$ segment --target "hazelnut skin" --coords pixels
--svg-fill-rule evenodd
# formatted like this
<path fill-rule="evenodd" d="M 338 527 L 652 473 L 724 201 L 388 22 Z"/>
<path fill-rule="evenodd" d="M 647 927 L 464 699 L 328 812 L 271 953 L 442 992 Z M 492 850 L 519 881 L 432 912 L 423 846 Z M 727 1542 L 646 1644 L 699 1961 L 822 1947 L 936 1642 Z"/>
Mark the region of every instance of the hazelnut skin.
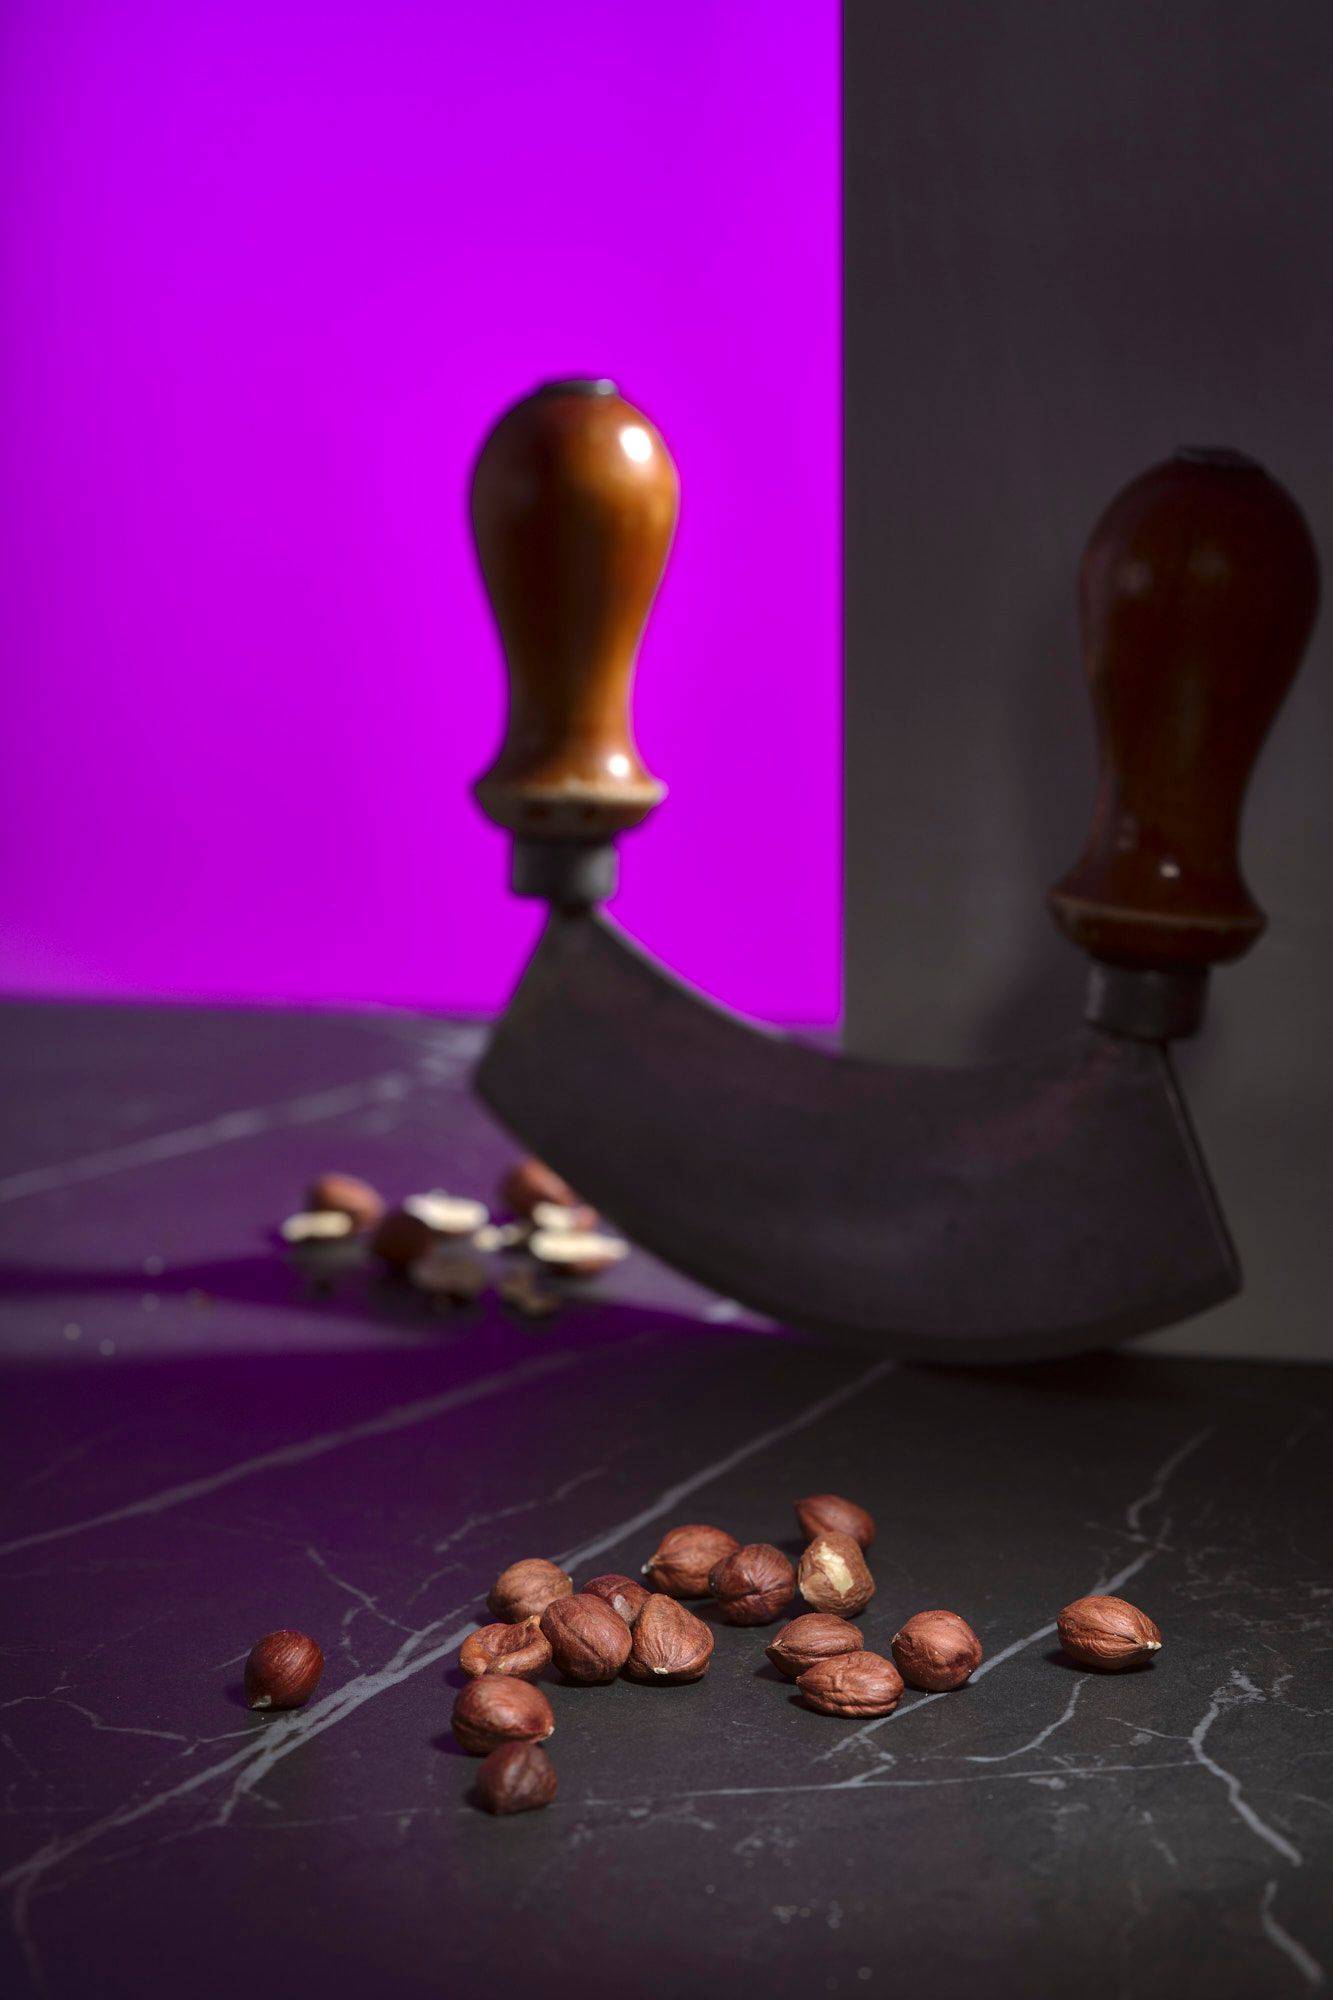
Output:
<path fill-rule="evenodd" d="M 707 1670 L 714 1647 L 714 1636 L 708 1626 L 675 1598 L 655 1592 L 643 1607 L 631 1633 L 631 1649 L 623 1670 L 627 1678 L 646 1684 L 681 1684 L 699 1680 Z"/>
<path fill-rule="evenodd" d="M 494 1674 L 534 1679 L 551 1665 L 551 1647 L 542 1632 L 537 1618 L 531 1617 L 516 1623 L 497 1622 L 483 1626 L 464 1641 L 459 1654 L 459 1666 L 471 1677 Z"/>
<path fill-rule="evenodd" d="M 317 1177 L 308 1190 L 305 1203 L 308 1212 L 328 1212 L 348 1215 L 356 1230 L 367 1230 L 375 1227 L 385 1212 L 385 1202 L 376 1189 L 368 1183 L 354 1176 L 338 1173 L 326 1173 Z"/>
<path fill-rule="evenodd" d="M 554 1599 L 571 1594 L 573 1590 L 572 1578 L 555 1564 L 545 1559 L 524 1559 L 507 1567 L 493 1584 L 487 1598 L 488 1606 L 495 1618 L 515 1623 L 533 1617 L 539 1618 Z"/>
<path fill-rule="evenodd" d="M 568 1680 L 585 1685 L 609 1684 L 616 1678 L 631 1649 L 631 1627 L 601 1598 L 585 1592 L 553 1599 L 542 1616 L 541 1629 L 550 1647 L 554 1663 Z"/>
<path fill-rule="evenodd" d="M 615 1573 L 609 1573 L 588 1581 L 582 1587 L 583 1593 L 599 1597 L 621 1616 L 629 1626 L 633 1625 L 650 1594 L 641 1584 L 631 1578 Z"/>
<path fill-rule="evenodd" d="M 554 1718 L 546 1694 L 526 1680 L 489 1674 L 469 1681 L 455 1701 L 451 1719 L 453 1733 L 461 1748 L 470 1755 L 482 1756 L 509 1741 L 531 1742 L 547 1739 L 554 1729 Z"/>
<path fill-rule="evenodd" d="M 507 1742 L 489 1753 L 477 1771 L 476 1802 L 486 1811 L 496 1815 L 508 1815 L 542 1808 L 550 1804 L 556 1796 L 557 1782 L 555 1770 L 547 1754 L 537 1744 L 529 1742 Z"/>
<path fill-rule="evenodd" d="M 662 1539 L 657 1550 L 642 1570 L 654 1591 L 678 1598 L 704 1597 L 710 1593 L 709 1577 L 714 1566 L 740 1546 L 736 1538 L 717 1528 L 701 1524 L 688 1524 L 671 1529 Z"/>
<path fill-rule="evenodd" d="M 835 1494 L 818 1494 L 796 1501 L 795 1508 L 797 1520 L 803 1534 L 810 1540 L 824 1534 L 842 1534 L 851 1536 L 864 1550 L 875 1540 L 875 1523 L 868 1511 L 853 1502 Z"/>
<path fill-rule="evenodd" d="M 770 1662 L 789 1679 L 795 1680 L 809 1667 L 821 1660 L 863 1649 L 861 1630 L 847 1620 L 826 1613 L 806 1613 L 792 1620 L 783 1627 L 766 1650 Z"/>
<path fill-rule="evenodd" d="M 773 1545 L 760 1543 L 743 1546 L 714 1565 L 709 1578 L 710 1593 L 717 1600 L 722 1617 L 729 1623 L 740 1625 L 767 1624 L 782 1615 L 795 1593 L 795 1570 L 789 1559 Z"/>
<path fill-rule="evenodd" d="M 1057 1623 L 1060 1641 L 1065 1652 L 1078 1663 L 1097 1671 L 1119 1671 L 1145 1663 L 1155 1657 L 1163 1645 L 1159 1626 L 1143 1612 L 1122 1598 L 1092 1594 L 1071 1603 L 1060 1612 Z"/>
<path fill-rule="evenodd" d="M 312 1695 L 322 1674 L 324 1659 L 319 1645 L 306 1635 L 292 1630 L 280 1630 L 262 1637 L 252 1648 L 247 1659 L 244 1678 L 247 1705 L 253 1710 L 287 1710 L 302 1706 Z"/>
<path fill-rule="evenodd" d="M 903 1680 L 892 1662 L 871 1651 L 858 1650 L 818 1661 L 798 1676 L 797 1684 L 805 1704 L 820 1713 L 850 1718 L 883 1716 L 894 1711 L 904 1691 Z"/>
<path fill-rule="evenodd" d="M 913 1615 L 894 1636 L 891 1645 L 893 1658 L 906 1683 L 915 1688 L 936 1693 L 961 1687 L 982 1661 L 984 1651 L 975 1632 L 960 1615 L 947 1610 L 930 1610 Z"/>
<path fill-rule="evenodd" d="M 535 1207 L 546 1204 L 577 1211 L 581 1228 L 592 1229 L 598 1220 L 596 1211 L 584 1203 L 565 1180 L 538 1158 L 531 1155 L 510 1169 L 500 1183 L 498 1194 L 500 1205 L 515 1215 L 531 1219 Z"/>
<path fill-rule="evenodd" d="M 850 1618 L 863 1610 L 875 1593 L 875 1585 L 858 1543 L 850 1536 L 838 1533 L 825 1533 L 813 1540 L 800 1559 L 798 1578 L 801 1595 L 812 1609 Z"/>

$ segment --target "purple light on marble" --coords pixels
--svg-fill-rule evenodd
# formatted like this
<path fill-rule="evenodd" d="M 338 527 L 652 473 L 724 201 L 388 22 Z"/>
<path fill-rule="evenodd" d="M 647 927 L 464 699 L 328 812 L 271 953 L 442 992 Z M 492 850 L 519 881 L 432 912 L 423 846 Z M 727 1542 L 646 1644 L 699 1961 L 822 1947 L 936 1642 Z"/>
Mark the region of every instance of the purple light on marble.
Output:
<path fill-rule="evenodd" d="M 638 733 L 647 763 L 672 789 L 654 822 L 624 843 L 620 919 L 675 968 L 734 1005 L 777 1020 L 831 1021 L 839 1009 L 839 427 L 837 10 L 832 0 L 690 0 L 670 11 L 515 0 L 503 9 L 349 0 L 107 5 L 45 0 L 6 13 L 0 177 L 6 209 L 0 567 L 7 662 L 0 702 L 7 770 L 0 824 L 0 986 L 10 992 L 408 1003 L 483 1010 L 501 1002 L 520 966 L 536 915 L 506 896 L 507 849 L 467 796 L 500 735 L 501 669 L 464 524 L 470 457 L 499 408 L 547 375 L 609 373 L 662 427 L 682 472 L 682 526 L 641 660 Z"/>

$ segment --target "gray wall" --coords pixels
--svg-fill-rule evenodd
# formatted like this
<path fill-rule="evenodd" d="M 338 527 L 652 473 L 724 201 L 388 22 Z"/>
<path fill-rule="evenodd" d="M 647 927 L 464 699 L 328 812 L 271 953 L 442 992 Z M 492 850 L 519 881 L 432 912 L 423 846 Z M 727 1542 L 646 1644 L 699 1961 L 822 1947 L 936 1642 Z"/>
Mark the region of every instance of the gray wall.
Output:
<path fill-rule="evenodd" d="M 1073 859 L 1088 825 L 1094 768 L 1090 720 L 1078 664 L 1072 590 L 1083 540 L 1102 506 L 1128 478 L 1184 442 L 1233 444 L 1261 458 L 1306 508 L 1325 565 L 1327 610 L 1250 791 L 1245 871 L 1272 925 L 1249 960 L 1214 977 L 1211 1015 L 1199 1043 L 1179 1049 L 1180 1069 L 1248 1271 L 1242 1298 L 1152 1343 L 1179 1350 L 1327 1356 L 1333 1304 L 1333 420 L 1333 3 L 1115 0 L 849 0 L 846 16 L 847 732 L 848 1042 L 865 1053 L 940 1060 L 1006 1052 L 1063 1033 L 1079 1014 L 1084 964 L 1045 915 L 1043 890 Z"/>

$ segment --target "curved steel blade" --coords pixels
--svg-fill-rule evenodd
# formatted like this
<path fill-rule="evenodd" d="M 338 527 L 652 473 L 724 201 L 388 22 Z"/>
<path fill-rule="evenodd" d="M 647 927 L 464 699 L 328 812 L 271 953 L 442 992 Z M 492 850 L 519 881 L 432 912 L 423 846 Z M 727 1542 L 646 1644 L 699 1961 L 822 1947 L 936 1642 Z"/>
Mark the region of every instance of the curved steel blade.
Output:
<path fill-rule="evenodd" d="M 824 1053 L 741 1020 L 675 979 L 598 914 L 554 914 L 476 1075 L 480 1095 L 512 1130 L 643 1246 L 686 1273 L 784 1323 L 868 1339 L 904 1356 L 944 1361 L 1035 1357 L 1090 1348 L 1179 1320 L 1229 1296 L 1239 1285 L 1238 1265 L 1165 1052 L 1087 1029 L 1040 1056 L 965 1068 L 882 1065 Z"/>

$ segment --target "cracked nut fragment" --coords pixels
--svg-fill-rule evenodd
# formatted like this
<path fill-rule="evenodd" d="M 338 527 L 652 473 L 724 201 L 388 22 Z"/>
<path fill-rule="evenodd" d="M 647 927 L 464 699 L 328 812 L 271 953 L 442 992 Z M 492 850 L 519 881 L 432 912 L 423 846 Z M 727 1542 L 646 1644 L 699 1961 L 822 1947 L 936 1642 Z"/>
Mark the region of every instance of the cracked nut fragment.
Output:
<path fill-rule="evenodd" d="M 798 1523 L 806 1539 L 813 1539 L 822 1534 L 841 1534 L 850 1536 L 865 1550 L 874 1540 L 876 1531 L 873 1517 L 861 1506 L 836 1494 L 816 1494 L 797 1501 L 794 1506 Z"/>
<path fill-rule="evenodd" d="M 500 1184 L 498 1196 L 501 1207 L 520 1217 L 531 1219 L 538 1204 L 567 1210 L 578 1217 L 577 1223 L 569 1225 L 585 1229 L 594 1227 L 598 1219 L 596 1211 L 583 1201 L 562 1177 L 538 1158 L 531 1156 L 518 1163 L 507 1172 Z"/>
<path fill-rule="evenodd" d="M 717 1528 L 701 1524 L 687 1524 L 669 1530 L 642 1571 L 654 1591 L 678 1598 L 704 1597 L 709 1594 L 709 1576 L 716 1564 L 740 1547 L 736 1538 Z"/>
<path fill-rule="evenodd" d="M 624 1240 L 605 1234 L 585 1231 L 543 1228 L 535 1231 L 528 1241 L 527 1248 L 535 1260 L 575 1276 L 598 1276 L 629 1255 L 629 1246 Z"/>
<path fill-rule="evenodd" d="M 894 1663 L 869 1650 L 859 1650 L 818 1661 L 799 1675 L 796 1683 L 807 1706 L 824 1714 L 850 1718 L 883 1716 L 892 1712 L 902 1697 L 905 1685 Z"/>
<path fill-rule="evenodd" d="M 246 1701 L 251 1710 L 286 1710 L 302 1706 L 314 1692 L 322 1673 L 324 1662 L 322 1651 L 313 1639 L 300 1632 L 285 1629 L 268 1634 L 255 1643 L 247 1658 L 244 1675 Z"/>
<path fill-rule="evenodd" d="M 496 1618 L 513 1623 L 535 1617 L 539 1619 L 553 1599 L 571 1594 L 573 1590 L 572 1578 L 555 1564 L 545 1559 L 522 1559 L 507 1567 L 493 1584 L 487 1598 L 488 1607 Z"/>
<path fill-rule="evenodd" d="M 478 1770 L 476 1785 L 476 1801 L 484 1810 L 497 1815 L 507 1815 L 539 1809 L 549 1805 L 557 1794 L 557 1780 L 555 1770 L 546 1752 L 533 1742 L 507 1742 L 488 1754 Z"/>
<path fill-rule="evenodd" d="M 983 1649 L 975 1632 L 961 1616 L 949 1610 L 930 1610 L 913 1615 L 894 1636 L 891 1643 L 892 1656 L 905 1681 L 914 1688 L 934 1692 L 951 1690 L 962 1686 L 983 1660 Z"/>
<path fill-rule="evenodd" d="M 355 1233 L 355 1225 L 348 1215 L 341 1212 L 324 1210 L 320 1211 L 303 1211 L 289 1217 L 280 1225 L 279 1233 L 284 1241 L 293 1245 L 344 1241 Z"/>
<path fill-rule="evenodd" d="M 772 1544 L 757 1543 L 743 1546 L 720 1560 L 710 1572 L 709 1589 L 726 1621 L 738 1625 L 769 1624 L 783 1613 L 795 1593 L 796 1577 L 792 1562 Z"/>
<path fill-rule="evenodd" d="M 626 1677 L 644 1684 L 681 1684 L 696 1681 L 706 1673 L 714 1647 L 714 1636 L 708 1626 L 674 1597 L 654 1592 L 645 1603 L 631 1632 L 631 1649 L 623 1669 Z"/>
<path fill-rule="evenodd" d="M 471 1198 L 451 1196 L 443 1189 L 435 1189 L 408 1197 L 402 1203 L 402 1211 L 422 1222 L 437 1236 L 448 1238 L 471 1237 L 489 1221 L 489 1212 L 484 1203 Z"/>
<path fill-rule="evenodd" d="M 585 1592 L 557 1598 L 548 1605 L 541 1619 L 541 1629 L 549 1644 L 554 1664 L 569 1681 L 585 1685 L 609 1684 L 615 1679 L 631 1650 L 631 1627 L 602 1598 Z"/>
<path fill-rule="evenodd" d="M 1057 1623 L 1060 1642 L 1065 1652 L 1078 1663 L 1098 1671 L 1118 1671 L 1139 1665 L 1153 1659 L 1162 1646 L 1161 1632 L 1156 1623 L 1137 1607 L 1115 1596 L 1088 1595 L 1068 1605 L 1060 1612 Z"/>
<path fill-rule="evenodd" d="M 488 1674 L 505 1675 L 521 1678 L 534 1678 L 551 1666 L 551 1647 L 541 1630 L 538 1618 L 533 1616 L 516 1623 L 498 1622 L 482 1626 L 464 1641 L 459 1654 L 459 1665 L 465 1673 L 474 1678 Z"/>
<path fill-rule="evenodd" d="M 344 1214 L 350 1219 L 356 1230 L 372 1229 L 385 1212 L 385 1200 L 371 1184 L 355 1176 L 333 1172 L 319 1175 L 311 1184 L 306 1196 L 305 1206 L 308 1211 Z"/>
<path fill-rule="evenodd" d="M 812 1609 L 850 1618 L 863 1610 L 875 1593 L 875 1583 L 866 1564 L 859 1544 L 849 1534 L 825 1533 L 813 1540 L 800 1559 L 798 1576 L 801 1595 Z"/>
<path fill-rule="evenodd" d="M 641 1584 L 626 1576 L 615 1573 L 609 1573 L 590 1580 L 582 1586 L 583 1593 L 599 1597 L 605 1602 L 631 1627 L 651 1595 Z"/>
<path fill-rule="evenodd" d="M 537 1279 L 531 1272 L 520 1270 L 506 1276 L 497 1288 L 504 1303 L 526 1319 L 541 1319 L 549 1317 L 560 1310 L 561 1300 Z"/>
<path fill-rule="evenodd" d="M 504 1742 L 546 1740 L 554 1730 L 554 1717 L 546 1694 L 524 1679 L 489 1674 L 470 1680 L 456 1698 L 451 1719 L 453 1733 L 461 1748 L 471 1755 L 484 1756 Z"/>
<path fill-rule="evenodd" d="M 809 1667 L 822 1660 L 863 1649 L 863 1640 L 860 1630 L 848 1620 L 827 1613 L 806 1613 L 785 1624 L 766 1650 L 770 1662 L 788 1678 L 795 1680 Z"/>
<path fill-rule="evenodd" d="M 408 1276 L 414 1287 L 431 1296 L 453 1304 L 473 1303 L 485 1289 L 488 1279 L 486 1264 L 479 1258 L 438 1244 L 408 1267 Z"/>

